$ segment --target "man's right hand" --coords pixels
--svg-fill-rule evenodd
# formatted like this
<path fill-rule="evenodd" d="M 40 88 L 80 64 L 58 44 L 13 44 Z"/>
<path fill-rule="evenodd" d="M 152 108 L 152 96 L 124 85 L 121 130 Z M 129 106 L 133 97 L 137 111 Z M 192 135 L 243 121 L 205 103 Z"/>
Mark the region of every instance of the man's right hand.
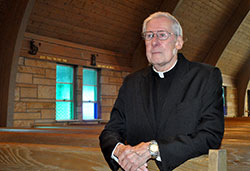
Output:
<path fill-rule="evenodd" d="M 142 155 L 141 146 L 142 148 L 142 143 L 137 146 L 133 147 L 129 145 L 124 145 L 122 144 L 118 145 L 114 152 L 114 154 L 117 158 L 118 156 L 120 166 L 126 171 L 148 171 L 147 166 L 148 155 Z M 144 143 L 144 145 L 147 150 L 146 145 L 148 144 Z M 138 148 L 139 147 L 141 148 Z"/>

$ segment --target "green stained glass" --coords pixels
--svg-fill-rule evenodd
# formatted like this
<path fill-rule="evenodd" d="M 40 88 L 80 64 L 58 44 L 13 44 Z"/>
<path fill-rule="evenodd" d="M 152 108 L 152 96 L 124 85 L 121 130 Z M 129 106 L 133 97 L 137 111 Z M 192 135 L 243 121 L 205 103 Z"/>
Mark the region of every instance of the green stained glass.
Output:
<path fill-rule="evenodd" d="M 56 120 L 72 120 L 73 118 L 73 103 L 71 102 L 56 102 Z"/>
<path fill-rule="evenodd" d="M 56 77 L 56 81 L 58 82 L 71 83 L 73 82 L 73 67 L 67 66 L 57 65 Z"/>
<path fill-rule="evenodd" d="M 97 88 L 94 86 L 83 86 L 82 95 L 83 102 L 84 101 L 97 101 Z"/>
<path fill-rule="evenodd" d="M 59 100 L 72 100 L 73 98 L 73 85 L 71 84 L 65 84 L 57 83 L 56 86 L 56 99 Z"/>
<path fill-rule="evenodd" d="M 87 69 L 83 69 L 83 84 L 86 85 L 97 85 L 97 71 L 95 70 Z"/>

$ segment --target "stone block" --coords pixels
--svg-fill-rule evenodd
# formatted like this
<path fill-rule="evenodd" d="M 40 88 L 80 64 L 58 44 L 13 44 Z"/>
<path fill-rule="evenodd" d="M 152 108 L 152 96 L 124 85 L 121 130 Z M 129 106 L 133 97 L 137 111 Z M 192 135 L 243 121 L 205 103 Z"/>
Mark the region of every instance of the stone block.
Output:
<path fill-rule="evenodd" d="M 15 89 L 15 101 L 19 101 L 20 97 L 20 89 L 21 88 L 17 87 Z"/>
<path fill-rule="evenodd" d="M 51 78 L 56 79 L 56 70 L 52 69 L 46 69 L 46 75 L 45 73 L 46 78 Z"/>
<path fill-rule="evenodd" d="M 24 57 L 19 57 L 18 61 L 18 65 L 24 65 Z"/>
<path fill-rule="evenodd" d="M 21 98 L 28 98 L 26 97 L 32 98 L 36 98 L 37 96 L 37 88 L 21 88 Z"/>
<path fill-rule="evenodd" d="M 39 98 L 55 99 L 56 97 L 56 87 L 54 86 L 48 86 L 38 85 L 38 98 Z"/>
<path fill-rule="evenodd" d="M 33 126 L 34 124 L 34 120 L 17 120 L 13 122 L 13 126 L 16 127 L 28 127 L 29 128 Z"/>
<path fill-rule="evenodd" d="M 34 78 L 34 83 L 33 81 L 34 84 L 43 85 L 56 85 L 56 80 L 52 79 L 48 79 L 38 78 Z"/>
<path fill-rule="evenodd" d="M 101 70 L 101 75 L 104 76 L 114 76 L 114 72 L 110 70 L 104 69 Z"/>
<path fill-rule="evenodd" d="M 109 82 L 109 77 L 107 76 L 101 76 L 101 84 L 108 84 Z"/>
<path fill-rule="evenodd" d="M 77 68 L 77 76 L 82 76 L 82 73 L 83 67 L 79 66 Z"/>
<path fill-rule="evenodd" d="M 22 102 L 15 102 L 14 107 L 14 112 L 26 112 L 27 106 L 26 108 L 26 103 Z"/>
<path fill-rule="evenodd" d="M 24 73 L 17 73 L 16 76 L 16 82 L 19 83 L 27 83 L 32 84 L 32 74 Z"/>
<path fill-rule="evenodd" d="M 115 77 L 110 77 L 109 79 L 109 83 L 113 83 L 116 84 L 121 85 L 123 81 L 123 78 Z"/>
<path fill-rule="evenodd" d="M 16 87 L 22 87 L 33 88 L 37 88 L 37 85 L 31 84 L 26 84 L 18 83 L 17 82 Z"/>
<path fill-rule="evenodd" d="M 41 109 L 27 109 L 27 112 L 30 113 L 41 113 Z"/>
<path fill-rule="evenodd" d="M 45 75 L 45 69 L 41 68 L 34 67 L 24 66 L 18 66 L 18 72 L 25 73 L 29 73 L 41 75 Z"/>
<path fill-rule="evenodd" d="M 113 73 L 114 77 L 121 77 L 122 76 L 121 72 L 117 71 L 116 71 Z"/>
<path fill-rule="evenodd" d="M 102 113 L 101 118 L 103 121 L 109 121 L 110 119 L 110 113 Z"/>
<path fill-rule="evenodd" d="M 56 103 L 54 102 L 27 102 L 27 109 L 55 109 Z"/>
<path fill-rule="evenodd" d="M 82 99 L 82 94 L 77 94 L 77 101 L 79 105 L 81 105 Z"/>
<path fill-rule="evenodd" d="M 116 85 L 102 85 L 101 88 L 102 92 L 101 90 L 101 95 L 116 95 L 117 88 Z"/>
<path fill-rule="evenodd" d="M 101 101 L 102 106 L 113 106 L 114 104 L 114 100 L 112 99 L 102 99 L 102 103 Z"/>
<path fill-rule="evenodd" d="M 45 75 L 41 75 L 33 74 L 33 78 L 45 78 Z"/>
<path fill-rule="evenodd" d="M 81 90 L 82 88 L 82 80 L 78 79 L 77 80 L 77 90 Z"/>
<path fill-rule="evenodd" d="M 25 61 L 25 65 L 27 66 L 31 66 L 43 68 L 54 69 L 56 69 L 56 63 L 51 62 L 47 61 L 38 60 L 32 59 L 27 59 L 26 57 Z"/>
<path fill-rule="evenodd" d="M 102 112 L 105 113 L 110 113 L 111 112 L 113 107 L 111 106 L 102 106 Z"/>
<path fill-rule="evenodd" d="M 55 110 L 50 110 L 42 109 L 41 112 L 41 118 L 44 119 L 55 119 L 56 114 Z"/>
<path fill-rule="evenodd" d="M 12 119 L 17 120 L 26 119 L 24 120 L 29 119 L 40 119 L 40 113 L 14 113 L 14 118 Z"/>

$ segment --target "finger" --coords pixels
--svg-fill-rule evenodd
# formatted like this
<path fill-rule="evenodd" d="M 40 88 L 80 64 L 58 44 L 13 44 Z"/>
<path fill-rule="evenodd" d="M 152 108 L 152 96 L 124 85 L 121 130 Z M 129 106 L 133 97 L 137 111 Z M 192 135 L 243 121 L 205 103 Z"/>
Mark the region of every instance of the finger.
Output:
<path fill-rule="evenodd" d="M 124 155 L 124 157 L 122 156 L 120 160 L 119 158 L 119 163 L 122 167 L 123 168 L 128 170 L 129 169 L 134 165 L 134 161 L 136 160 L 135 157 L 136 154 L 134 152 L 130 152 L 126 153 L 126 150 L 123 155 Z"/>
<path fill-rule="evenodd" d="M 124 157 L 125 159 L 127 155 L 131 153 L 131 148 L 130 147 L 126 147 L 122 149 L 119 156 L 117 156 L 119 160 L 124 160 Z"/>

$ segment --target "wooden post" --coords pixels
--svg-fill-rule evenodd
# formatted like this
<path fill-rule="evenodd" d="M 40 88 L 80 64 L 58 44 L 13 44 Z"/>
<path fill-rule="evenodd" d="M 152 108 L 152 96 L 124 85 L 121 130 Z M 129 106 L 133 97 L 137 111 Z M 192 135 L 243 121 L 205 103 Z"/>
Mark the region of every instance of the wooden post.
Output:
<path fill-rule="evenodd" d="M 221 149 L 219 150 L 209 150 L 209 158 L 208 171 L 227 171 L 227 154 L 225 149 Z"/>

